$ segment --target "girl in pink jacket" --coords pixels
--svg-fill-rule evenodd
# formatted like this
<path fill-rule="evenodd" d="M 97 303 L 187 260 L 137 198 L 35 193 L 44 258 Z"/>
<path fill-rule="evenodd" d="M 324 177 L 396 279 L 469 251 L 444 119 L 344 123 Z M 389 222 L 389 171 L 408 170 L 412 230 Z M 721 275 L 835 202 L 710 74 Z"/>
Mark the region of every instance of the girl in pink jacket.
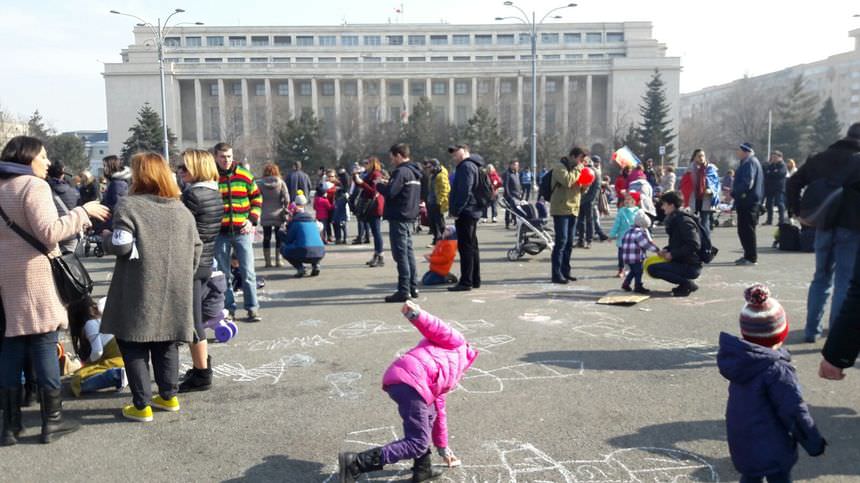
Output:
<path fill-rule="evenodd" d="M 393 362 L 383 376 L 383 388 L 397 404 L 400 416 L 403 420 L 404 438 L 382 447 L 374 448 L 361 453 L 343 452 L 339 454 L 340 482 L 352 483 L 363 473 L 382 470 L 383 466 L 405 459 L 413 459 L 412 482 L 428 481 L 441 475 L 432 471 L 430 446 L 431 440 L 449 467 L 458 465 L 459 461 L 449 449 L 445 400 L 447 393 L 456 387 L 463 375 L 477 357 L 477 353 L 466 341 L 463 335 L 440 319 L 424 311 L 415 303 L 407 301 L 402 308 L 403 313 L 424 337 L 419 344 Z"/>

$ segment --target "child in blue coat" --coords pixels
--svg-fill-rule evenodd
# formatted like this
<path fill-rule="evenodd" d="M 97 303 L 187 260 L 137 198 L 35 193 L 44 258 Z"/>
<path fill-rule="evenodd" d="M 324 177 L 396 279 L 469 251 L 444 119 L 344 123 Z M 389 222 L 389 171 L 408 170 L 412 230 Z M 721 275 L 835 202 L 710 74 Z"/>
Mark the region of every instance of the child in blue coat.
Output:
<path fill-rule="evenodd" d="M 798 459 L 797 444 L 801 444 L 810 456 L 819 456 L 824 453 L 826 442 L 820 434 L 803 400 L 794 367 L 790 363 L 790 355 L 781 346 L 789 331 L 785 312 L 779 303 L 771 297 L 766 286 L 757 283 L 745 291 L 746 304 L 740 315 L 740 326 L 743 339 L 724 333 L 720 333 L 720 345 L 717 360 L 720 373 L 730 381 L 726 418 L 728 443 L 733 464 L 741 476 L 741 482 L 790 482 L 790 471 Z"/>
<path fill-rule="evenodd" d="M 639 210 L 639 201 L 640 197 L 638 192 L 625 193 L 624 204 L 617 212 L 614 224 L 609 234 L 610 238 L 615 238 L 618 250 L 618 272 L 616 276 L 621 279 L 624 275 L 624 264 L 622 248 L 624 236 L 629 229 L 634 226 L 634 219 L 635 215 Z"/>

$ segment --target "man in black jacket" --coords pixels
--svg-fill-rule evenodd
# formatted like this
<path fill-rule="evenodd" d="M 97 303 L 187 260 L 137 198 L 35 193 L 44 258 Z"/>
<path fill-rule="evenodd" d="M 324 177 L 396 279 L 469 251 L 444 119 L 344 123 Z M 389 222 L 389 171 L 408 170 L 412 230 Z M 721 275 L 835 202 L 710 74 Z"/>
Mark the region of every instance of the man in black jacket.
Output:
<path fill-rule="evenodd" d="M 385 199 L 383 218 L 389 221 L 390 239 L 392 256 L 397 266 L 398 281 L 397 292 L 384 298 L 387 303 L 404 302 L 410 298 L 418 298 L 417 281 L 417 265 L 414 255 L 411 234 L 412 224 L 419 215 L 422 170 L 420 166 L 410 160 L 410 149 L 408 145 L 400 143 L 392 146 L 389 151 L 390 160 L 394 166 L 387 184 L 379 185 L 378 189 Z"/>
<path fill-rule="evenodd" d="M 768 164 L 764 169 L 764 185 L 766 204 L 767 219 L 764 225 L 771 225 L 773 222 L 773 210 L 775 205 L 778 211 L 779 220 L 779 224 L 786 223 L 785 210 L 785 194 L 787 175 L 787 168 L 781 151 L 773 151 L 770 155 L 770 159 Z"/>
<path fill-rule="evenodd" d="M 504 197 L 509 206 L 513 206 L 523 199 L 523 188 L 521 182 L 519 170 L 519 161 L 513 161 L 510 165 L 504 176 L 503 186 L 504 192 Z M 511 224 L 515 224 L 515 218 L 509 210 L 506 210 L 505 217 L 505 224 L 506 230 Z"/>
<path fill-rule="evenodd" d="M 448 150 L 456 164 L 454 182 L 450 196 L 450 215 L 456 218 L 456 226 L 461 269 L 461 276 L 458 284 L 447 289 L 451 291 L 467 291 L 481 286 L 479 248 L 476 234 L 477 224 L 482 215 L 483 210 L 478 204 L 473 193 L 479 178 L 479 171 L 484 165 L 483 158 L 476 154 L 471 154 L 468 145 L 464 144 L 449 146 Z"/>
<path fill-rule="evenodd" d="M 664 222 L 669 239 L 668 246 L 658 253 L 667 262 L 650 265 L 648 269 L 649 276 L 678 285 L 671 290 L 674 297 L 685 297 L 699 288 L 692 280 L 699 277 L 702 268 L 702 264 L 698 255 L 701 244 L 698 226 L 694 218 L 679 210 L 682 201 L 676 192 L 670 192 L 662 195 L 660 199 L 662 207 L 666 215 Z"/>
<path fill-rule="evenodd" d="M 301 190 L 307 198 L 311 196 L 311 184 L 309 176 L 302 170 L 302 163 L 296 160 L 293 164 L 293 170 L 286 177 L 286 182 L 291 200 L 295 200 L 297 195 L 297 191 Z"/>
<path fill-rule="evenodd" d="M 855 262 L 852 280 L 838 316 L 831 326 L 831 330 L 822 351 L 823 358 L 820 364 L 819 373 L 820 377 L 827 379 L 840 380 L 844 378 L 843 370 L 854 365 L 860 351 L 860 257 Z"/>
<path fill-rule="evenodd" d="M 856 209 L 860 201 L 860 192 L 852 189 L 843 190 L 842 204 L 836 213 L 834 226 L 815 228 L 815 272 L 808 291 L 805 336 L 806 342 L 814 342 L 823 332 L 822 320 L 831 286 L 833 291 L 829 320 L 831 329 L 838 315 L 850 282 L 857 253 L 860 248 L 860 210 Z M 789 215 L 794 216 L 799 214 L 801 193 L 804 188 L 823 179 L 830 179 L 837 185 L 857 179 L 860 173 L 860 123 L 855 123 L 849 129 L 845 138 L 836 142 L 824 151 L 809 158 L 788 181 Z"/>

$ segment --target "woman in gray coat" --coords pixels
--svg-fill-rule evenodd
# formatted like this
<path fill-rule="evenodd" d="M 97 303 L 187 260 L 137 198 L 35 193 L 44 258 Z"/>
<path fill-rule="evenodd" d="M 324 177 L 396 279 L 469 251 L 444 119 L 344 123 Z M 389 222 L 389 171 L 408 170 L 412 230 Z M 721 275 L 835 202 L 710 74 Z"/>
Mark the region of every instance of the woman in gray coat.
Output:
<path fill-rule="evenodd" d="M 263 198 L 260 224 L 263 228 L 263 250 L 266 269 L 274 266 L 281 267 L 285 266 L 280 258 L 280 246 L 277 235 L 278 229 L 286 223 L 290 197 L 288 187 L 281 177 L 278 166 L 270 162 L 264 168 L 264 178 L 256 180 Z M 273 235 L 276 242 L 274 264 L 271 256 L 271 239 Z"/>
<path fill-rule="evenodd" d="M 133 404 L 124 407 L 122 413 L 125 418 L 144 422 L 153 420 L 152 407 L 168 411 L 178 411 L 178 344 L 193 340 L 193 280 L 202 249 L 194 217 L 180 200 L 180 190 L 167 164 L 159 154 L 149 152 L 135 155 L 132 159 L 132 184 L 129 195 L 117 204 L 113 219 L 113 232 L 103 233 L 105 251 L 117 256 L 101 327 L 103 332 L 114 334 L 122 353 L 133 398 Z M 159 394 L 152 399 L 149 376 L 150 358 Z"/>

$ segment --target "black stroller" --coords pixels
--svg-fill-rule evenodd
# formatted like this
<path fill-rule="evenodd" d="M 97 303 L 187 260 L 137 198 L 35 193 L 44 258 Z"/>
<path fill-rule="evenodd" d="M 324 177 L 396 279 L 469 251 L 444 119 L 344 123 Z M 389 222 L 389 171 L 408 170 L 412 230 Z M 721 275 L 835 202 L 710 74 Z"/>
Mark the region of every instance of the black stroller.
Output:
<path fill-rule="evenodd" d="M 515 247 L 507 251 L 507 259 L 511 261 L 517 261 L 526 254 L 536 255 L 548 248 L 552 249 L 554 245 L 554 233 L 548 226 L 548 211 L 544 202 L 540 200 L 534 204 L 521 200 L 511 200 L 502 196 L 500 203 L 502 207 L 515 216 L 517 222 L 516 241 Z"/>

